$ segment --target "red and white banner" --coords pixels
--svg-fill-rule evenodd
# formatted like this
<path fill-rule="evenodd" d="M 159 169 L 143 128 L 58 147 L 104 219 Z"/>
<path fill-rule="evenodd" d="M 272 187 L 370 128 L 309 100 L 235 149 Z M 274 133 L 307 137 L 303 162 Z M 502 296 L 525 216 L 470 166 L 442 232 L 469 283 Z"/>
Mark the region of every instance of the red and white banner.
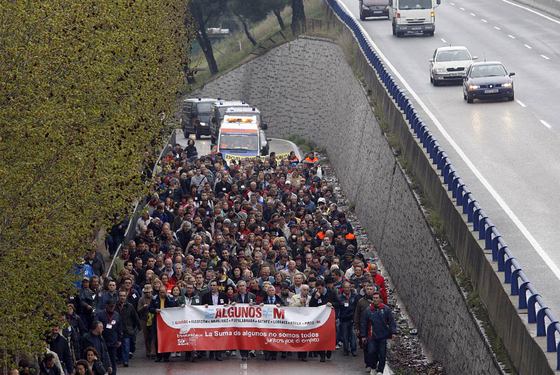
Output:
<path fill-rule="evenodd" d="M 158 352 L 175 352 L 199 350 L 234 350 L 311 351 L 334 350 L 336 338 L 335 325 L 335 311 L 328 306 L 314 307 L 277 307 L 273 305 L 254 305 L 239 304 L 227 306 L 186 306 L 182 308 L 164 308 L 157 316 Z"/>

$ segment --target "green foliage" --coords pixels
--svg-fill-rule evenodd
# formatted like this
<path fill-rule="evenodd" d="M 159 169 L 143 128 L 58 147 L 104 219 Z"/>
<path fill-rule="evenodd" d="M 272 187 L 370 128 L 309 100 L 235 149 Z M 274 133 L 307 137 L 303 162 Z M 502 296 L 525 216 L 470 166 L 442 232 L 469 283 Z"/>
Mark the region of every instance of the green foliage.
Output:
<path fill-rule="evenodd" d="M 184 27 L 187 3 L 183 0 L 135 1 L 86 0 L 79 2 L 52 0 L 43 2 L 5 1 L 0 9 L 0 72 L 0 187 L 0 211 L 2 215 L 0 227 L 0 304 L 0 351 L 34 353 L 42 350 L 39 338 L 50 325 L 49 319 L 59 316 L 64 307 L 65 295 L 71 291 L 71 266 L 92 244 L 92 240 L 99 229 L 107 226 L 115 213 L 123 214 L 129 210 L 134 199 L 146 190 L 139 176 L 145 156 L 159 147 L 162 128 L 161 113 L 170 114 L 183 79 L 181 66 L 188 62 L 185 52 L 193 33 Z"/>

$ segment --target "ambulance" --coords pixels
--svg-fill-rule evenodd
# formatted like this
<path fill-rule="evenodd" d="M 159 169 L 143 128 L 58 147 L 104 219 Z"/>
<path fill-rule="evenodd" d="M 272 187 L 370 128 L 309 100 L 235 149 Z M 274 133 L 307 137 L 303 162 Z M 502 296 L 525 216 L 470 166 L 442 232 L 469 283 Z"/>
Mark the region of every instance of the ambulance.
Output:
<path fill-rule="evenodd" d="M 263 129 L 259 125 L 258 120 L 256 115 L 246 115 L 242 116 L 234 115 L 225 115 L 219 131 L 217 146 L 217 150 L 224 158 L 228 163 L 232 160 L 268 155 L 269 151 L 269 145 Z"/>

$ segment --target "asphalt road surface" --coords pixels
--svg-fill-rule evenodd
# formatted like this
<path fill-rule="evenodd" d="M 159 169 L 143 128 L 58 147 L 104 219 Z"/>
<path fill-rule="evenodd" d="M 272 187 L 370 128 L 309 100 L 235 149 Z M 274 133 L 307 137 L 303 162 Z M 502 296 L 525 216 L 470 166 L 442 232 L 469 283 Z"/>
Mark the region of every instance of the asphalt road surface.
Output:
<path fill-rule="evenodd" d="M 397 38 L 392 35 L 390 20 L 368 20 L 360 22 L 381 51 L 400 76 L 401 86 L 412 92 L 416 105 L 472 192 L 492 220 L 538 290 L 556 314 L 560 314 L 560 290 L 557 286 L 560 278 L 560 232 L 557 227 L 560 199 L 557 194 L 560 178 L 560 108 L 558 101 L 560 90 L 560 20 L 545 15 L 506 0 L 446 0 L 436 11 L 436 33 L 434 37 L 413 37 Z M 433 87 L 429 81 L 429 59 L 436 48 L 444 45 L 464 45 L 481 61 L 500 60 L 510 72 L 516 72 L 514 79 L 516 102 L 477 102 L 468 105 L 463 99 L 461 86 Z M 340 0 L 358 18 L 358 0 Z"/>
<path fill-rule="evenodd" d="M 279 355 L 277 361 L 265 361 L 260 354 L 258 358 L 247 361 L 247 369 L 243 368 L 239 356 L 226 358 L 221 362 L 206 359 L 193 363 L 185 361 L 181 358 L 173 358 L 167 363 L 159 363 L 143 358 L 131 358 L 128 368 L 118 367 L 118 374 L 129 375 L 154 375 L 158 374 L 173 375 L 185 374 L 200 375 L 211 375 L 215 374 L 226 375 L 287 375 L 308 375 L 318 373 L 322 375 L 357 374 L 366 375 L 363 359 L 361 351 L 358 357 L 348 357 L 342 356 L 341 349 L 333 354 L 333 358 L 323 363 L 319 362 L 319 358 L 308 359 L 306 363 L 298 361 L 295 353 L 286 359 L 281 359 Z M 384 375 L 394 374 L 386 367 Z M 144 346 L 139 340 L 138 347 Z"/>

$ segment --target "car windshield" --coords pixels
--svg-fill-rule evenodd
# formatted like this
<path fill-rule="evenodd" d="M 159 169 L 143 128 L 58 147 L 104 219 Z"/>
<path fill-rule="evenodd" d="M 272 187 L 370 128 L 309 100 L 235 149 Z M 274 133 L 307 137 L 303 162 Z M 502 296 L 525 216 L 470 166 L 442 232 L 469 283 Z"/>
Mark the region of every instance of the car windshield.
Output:
<path fill-rule="evenodd" d="M 258 147 L 258 141 L 257 132 L 252 134 L 221 134 L 220 138 L 219 149 L 222 150 L 238 150 L 257 151 Z"/>
<path fill-rule="evenodd" d="M 444 50 L 437 53 L 436 60 L 438 62 L 463 61 L 467 60 L 471 60 L 471 57 L 468 51 L 461 49 L 459 50 Z"/>
<path fill-rule="evenodd" d="M 431 9 L 432 7 L 432 0 L 401 0 L 399 3 L 399 9 Z"/>
<path fill-rule="evenodd" d="M 508 75 L 505 69 L 502 65 L 498 64 L 493 65 L 483 65 L 473 66 L 471 71 L 470 76 L 474 78 L 486 77 L 503 76 Z"/>
<path fill-rule="evenodd" d="M 211 111 L 212 103 L 210 102 L 199 102 L 201 103 L 197 103 L 197 112 L 200 113 L 210 113 Z"/>

